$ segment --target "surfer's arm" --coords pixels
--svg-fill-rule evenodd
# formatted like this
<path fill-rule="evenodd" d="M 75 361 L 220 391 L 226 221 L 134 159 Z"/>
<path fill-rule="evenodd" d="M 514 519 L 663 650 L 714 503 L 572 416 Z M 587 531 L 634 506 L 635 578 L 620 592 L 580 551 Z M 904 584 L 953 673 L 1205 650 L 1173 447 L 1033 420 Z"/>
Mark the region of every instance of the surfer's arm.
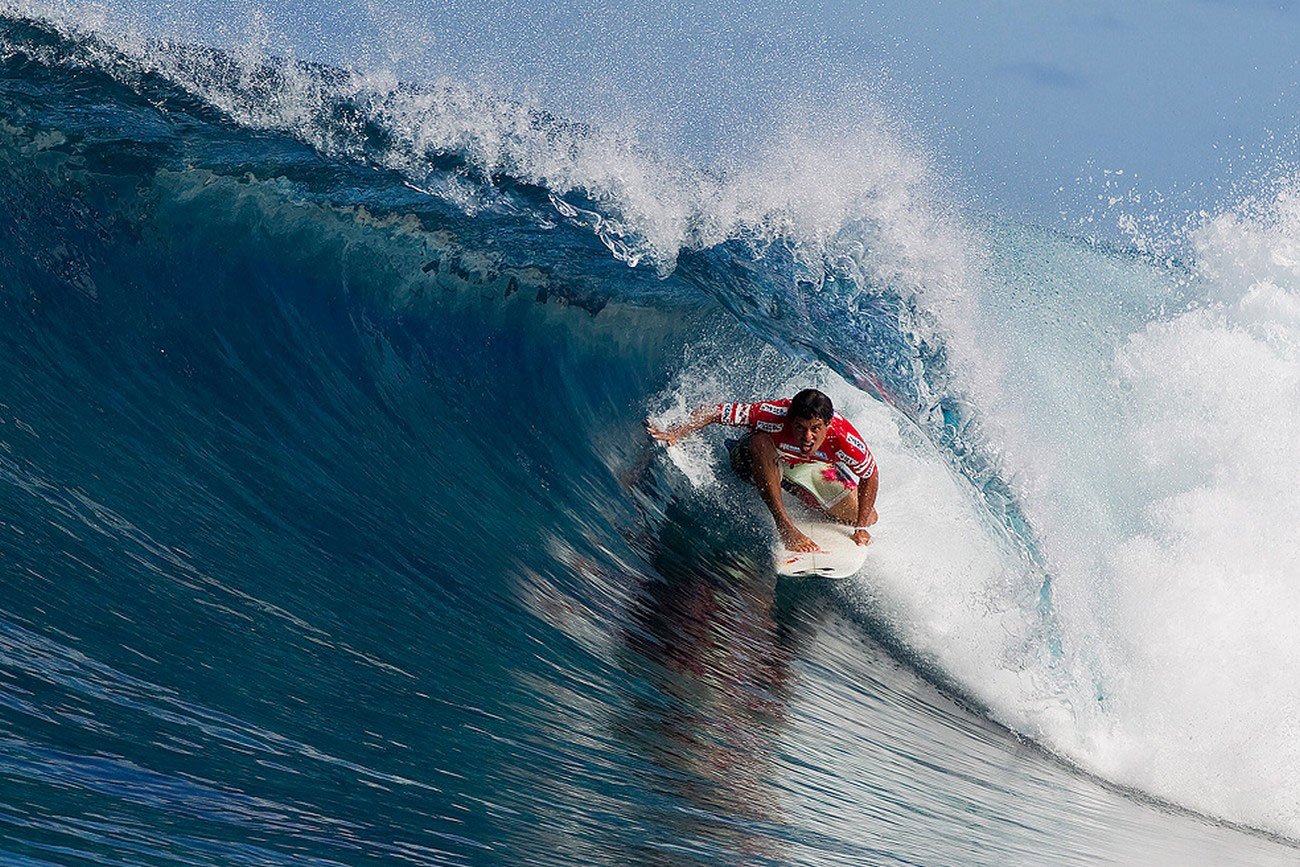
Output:
<path fill-rule="evenodd" d="M 651 437 L 670 446 L 675 445 L 682 439 L 695 433 L 712 424 L 719 422 L 721 418 L 721 411 L 718 405 L 700 407 L 694 411 L 687 421 L 680 425 L 666 429 L 659 429 L 652 420 L 647 419 L 646 428 Z"/>
<path fill-rule="evenodd" d="M 879 471 L 876 467 L 871 476 L 861 482 L 858 489 L 858 512 L 853 537 L 855 542 L 860 545 L 868 544 L 872 538 L 866 528 L 874 524 L 878 518 L 874 509 L 879 485 Z"/>

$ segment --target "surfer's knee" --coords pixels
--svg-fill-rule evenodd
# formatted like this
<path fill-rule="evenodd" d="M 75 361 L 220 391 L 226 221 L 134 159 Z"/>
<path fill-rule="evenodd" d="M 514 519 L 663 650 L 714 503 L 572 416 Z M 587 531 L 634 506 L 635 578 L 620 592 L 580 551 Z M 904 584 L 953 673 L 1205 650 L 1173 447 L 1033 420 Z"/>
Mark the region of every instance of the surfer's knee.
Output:
<path fill-rule="evenodd" d="M 775 443 L 770 434 L 762 432 L 755 432 L 750 436 L 746 445 L 750 456 L 756 460 L 774 460 L 777 452 Z"/>
<path fill-rule="evenodd" d="M 780 477 L 778 453 L 774 440 L 768 433 L 756 432 L 751 436 L 746 444 L 747 460 L 750 479 L 761 488 L 769 484 Z"/>

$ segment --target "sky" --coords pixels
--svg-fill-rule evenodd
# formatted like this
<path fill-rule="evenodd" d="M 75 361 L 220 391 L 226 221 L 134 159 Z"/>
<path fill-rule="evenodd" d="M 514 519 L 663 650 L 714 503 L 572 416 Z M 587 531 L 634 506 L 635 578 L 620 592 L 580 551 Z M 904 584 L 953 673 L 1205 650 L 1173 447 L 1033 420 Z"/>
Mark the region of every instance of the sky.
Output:
<path fill-rule="evenodd" d="M 1119 191 L 1169 199 L 1173 206 L 1211 209 L 1285 170 L 1300 154 L 1295 142 L 1300 118 L 1300 4 L 1195 0 L 1087 4 L 990 2 L 896 4 L 886 26 L 899 35 L 885 63 L 899 79 L 922 82 L 914 109 L 960 173 L 975 179 L 984 194 L 1007 209 L 1050 219 L 1053 200 L 1076 217 L 1091 199 Z"/>

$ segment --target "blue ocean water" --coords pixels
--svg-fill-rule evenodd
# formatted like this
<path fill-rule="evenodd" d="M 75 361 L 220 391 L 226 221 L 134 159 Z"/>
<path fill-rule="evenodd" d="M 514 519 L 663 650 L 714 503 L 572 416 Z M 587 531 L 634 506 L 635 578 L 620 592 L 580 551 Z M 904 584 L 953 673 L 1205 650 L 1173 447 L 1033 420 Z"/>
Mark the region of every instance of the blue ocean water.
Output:
<path fill-rule="evenodd" d="M 798 135 L 744 171 L 693 171 L 620 136 L 454 80 L 417 85 L 272 56 L 122 39 L 9 13 L 0 26 L 0 849 L 14 863 L 913 863 L 1295 863 L 1299 836 L 1294 551 L 1291 421 L 1300 419 L 1299 200 L 1287 182 L 1202 224 L 1176 249 L 1137 239 L 1124 250 L 949 208 L 931 188 L 927 166 L 888 127 L 865 127 L 846 143 Z M 777 582 L 768 563 L 768 526 L 709 438 L 670 454 L 644 441 L 644 417 L 670 418 L 709 398 L 781 395 L 806 382 L 826 388 L 867 434 L 882 468 L 881 522 L 866 571 L 845 584 Z"/>

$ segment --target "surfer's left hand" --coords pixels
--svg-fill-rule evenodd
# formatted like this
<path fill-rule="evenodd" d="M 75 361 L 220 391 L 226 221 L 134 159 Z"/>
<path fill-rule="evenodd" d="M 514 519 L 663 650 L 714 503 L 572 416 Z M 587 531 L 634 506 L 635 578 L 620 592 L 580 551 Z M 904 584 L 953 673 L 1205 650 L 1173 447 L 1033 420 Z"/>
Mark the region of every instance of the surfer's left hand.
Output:
<path fill-rule="evenodd" d="M 854 532 L 852 537 L 855 543 L 860 546 L 864 546 L 870 543 L 871 539 L 870 533 L 867 530 L 859 529 Z"/>

